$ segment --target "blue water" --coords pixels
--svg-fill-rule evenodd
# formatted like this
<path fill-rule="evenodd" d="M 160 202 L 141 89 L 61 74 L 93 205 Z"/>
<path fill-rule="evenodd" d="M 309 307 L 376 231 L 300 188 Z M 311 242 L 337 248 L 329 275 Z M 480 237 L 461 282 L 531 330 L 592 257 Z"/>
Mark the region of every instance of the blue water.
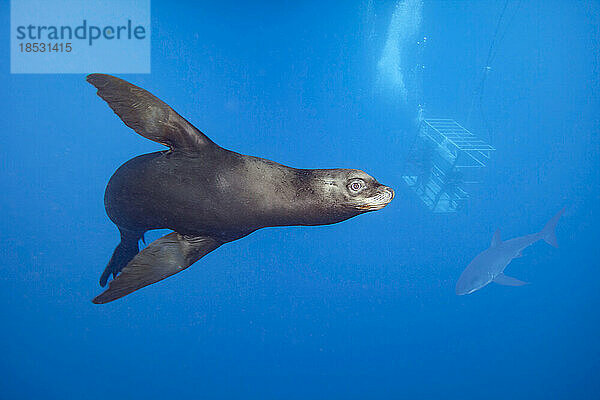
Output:
<path fill-rule="evenodd" d="M 230 2 L 181 4 L 152 0 L 152 74 L 121 76 L 155 93 L 223 147 L 302 168 L 360 167 L 397 191 L 389 207 L 333 226 L 265 229 L 220 248 L 184 272 L 108 305 L 98 306 L 89 301 L 101 291 L 97 281 L 118 241 L 117 230 L 104 213 L 104 186 L 117 167 L 134 156 L 163 148 L 125 127 L 80 75 L 10 75 L 8 57 L 0 58 L 1 173 L 0 356 L 0 398 L 5 399 L 432 399 L 595 399 L 600 397 L 599 184 L 599 87 L 600 7 L 599 2 L 509 1 L 481 102 L 477 99 L 468 128 L 498 148 L 488 166 L 485 181 L 473 193 L 466 208 L 454 214 L 432 214 L 402 182 L 402 167 L 415 134 L 416 103 L 425 102 L 425 115 L 452 118 L 465 123 L 505 1 L 458 2 L 424 1 L 417 36 L 400 23 L 408 42 L 398 61 L 405 69 L 405 91 L 381 79 L 379 66 L 397 2 Z M 538 242 L 508 267 L 507 273 L 532 284 L 514 288 L 492 284 L 469 296 L 455 296 L 456 278 L 476 254 L 488 247 L 496 227 L 506 239 L 534 232 L 563 206 L 569 208 L 557 227 L 559 249 Z M 9 5 L 1 2 L 1 52 L 8 55 Z M 410 67 L 425 65 L 422 73 L 410 75 Z M 427 36 L 426 47 L 413 43 Z"/>

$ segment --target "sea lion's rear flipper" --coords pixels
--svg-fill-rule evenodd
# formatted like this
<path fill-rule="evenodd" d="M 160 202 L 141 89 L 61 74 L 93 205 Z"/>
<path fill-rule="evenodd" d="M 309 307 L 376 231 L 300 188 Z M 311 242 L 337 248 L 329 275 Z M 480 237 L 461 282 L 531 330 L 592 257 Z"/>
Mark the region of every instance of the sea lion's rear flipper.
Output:
<path fill-rule="evenodd" d="M 174 150 L 194 152 L 208 145 L 215 145 L 212 141 L 165 103 L 147 91 L 128 82 L 110 75 L 102 74 L 89 74 L 86 79 L 90 83 L 96 87 L 98 96 L 105 100 L 112 109 L 122 120 L 126 125 L 144 137 L 167 146 Z"/>
<path fill-rule="evenodd" d="M 143 232 L 134 232 L 119 228 L 121 239 L 120 243 L 117 245 L 109 262 L 102 274 L 99 281 L 100 285 L 104 288 L 111 274 L 116 277 L 121 270 L 139 253 L 139 247 L 138 243 L 140 239 L 143 240 Z"/>
<path fill-rule="evenodd" d="M 222 242 L 216 240 L 211 237 L 203 236 L 196 237 L 183 235 L 173 232 L 156 240 L 140 252 L 127 264 L 116 278 L 109 283 L 109 288 L 91 301 L 97 304 L 101 304 L 113 301 L 146 286 L 166 278 L 187 268 L 202 257 L 220 246 Z"/>

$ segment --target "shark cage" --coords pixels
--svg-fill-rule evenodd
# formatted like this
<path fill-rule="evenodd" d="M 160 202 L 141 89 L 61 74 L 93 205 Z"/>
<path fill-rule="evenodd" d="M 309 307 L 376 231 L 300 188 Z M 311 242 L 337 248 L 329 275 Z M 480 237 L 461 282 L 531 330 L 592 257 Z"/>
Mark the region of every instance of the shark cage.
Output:
<path fill-rule="evenodd" d="M 403 180 L 420 198 L 431 211 L 438 213 L 444 213 L 455 212 L 464 206 L 469 197 L 469 191 L 472 185 L 481 183 L 483 172 L 494 148 L 451 119 L 422 119 L 414 144 L 409 153 L 404 171 Z"/>

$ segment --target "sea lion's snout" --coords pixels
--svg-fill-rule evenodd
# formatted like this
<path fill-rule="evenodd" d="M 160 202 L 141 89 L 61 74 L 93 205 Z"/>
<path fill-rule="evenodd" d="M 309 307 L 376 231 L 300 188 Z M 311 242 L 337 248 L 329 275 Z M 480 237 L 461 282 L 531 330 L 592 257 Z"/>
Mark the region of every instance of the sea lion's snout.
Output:
<path fill-rule="evenodd" d="M 390 187 L 386 186 L 382 189 L 388 192 L 390 197 L 388 204 L 394 198 L 395 194 L 394 190 Z"/>
<path fill-rule="evenodd" d="M 393 189 L 387 186 L 381 185 L 375 190 L 375 195 L 367 198 L 363 204 L 361 204 L 358 208 L 362 210 L 369 211 L 376 211 L 381 209 L 388 205 L 391 202 L 395 195 L 395 193 Z"/>

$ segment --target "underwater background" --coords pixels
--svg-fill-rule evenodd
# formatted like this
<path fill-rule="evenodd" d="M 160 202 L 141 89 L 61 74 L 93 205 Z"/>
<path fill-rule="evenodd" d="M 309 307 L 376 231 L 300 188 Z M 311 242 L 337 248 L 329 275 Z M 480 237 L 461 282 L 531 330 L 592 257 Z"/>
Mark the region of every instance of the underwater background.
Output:
<path fill-rule="evenodd" d="M 599 149 L 600 3 L 596 1 L 437 1 L 175 2 L 152 0 L 152 74 L 118 75 L 154 93 L 223 147 L 300 168 L 360 168 L 396 190 L 396 198 L 385 209 L 330 226 L 269 228 L 219 248 L 184 272 L 110 304 L 98 306 L 89 301 L 101 291 L 97 281 L 118 241 L 118 231 L 105 214 L 103 199 L 105 185 L 118 166 L 136 155 L 164 149 L 129 130 L 95 94 L 83 74 L 10 74 L 9 57 L 0 58 L 1 184 L 0 343 L 0 399 L 156 399 L 179 398 L 235 399 L 385 399 L 389 398 L 596 399 L 600 397 Z M 452 118 L 496 148 L 466 206 L 454 213 L 431 213 L 401 177 L 421 117 Z M 491 284 L 468 296 L 455 295 L 456 280 L 471 260 L 488 246 L 497 227 L 505 239 L 536 232 L 565 205 L 567 210 L 557 227 L 558 249 L 538 242 L 511 263 L 506 272 L 531 284 L 515 288 Z M 0 1 L 1 54 L 9 55 L 10 2 Z"/>

